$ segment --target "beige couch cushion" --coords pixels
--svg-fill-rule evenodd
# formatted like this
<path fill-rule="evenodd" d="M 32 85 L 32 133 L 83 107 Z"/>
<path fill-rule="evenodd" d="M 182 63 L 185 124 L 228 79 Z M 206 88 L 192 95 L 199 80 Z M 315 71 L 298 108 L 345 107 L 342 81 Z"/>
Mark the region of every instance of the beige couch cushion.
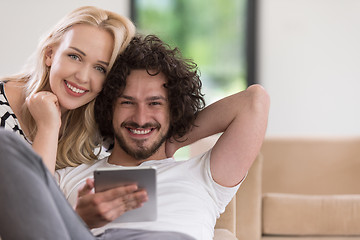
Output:
<path fill-rule="evenodd" d="M 314 236 L 319 235 L 335 236 L 350 235 L 360 236 L 360 195 L 307 195 L 285 194 L 268 193 L 263 195 L 263 234 L 278 235 L 310 235 Z"/>
<path fill-rule="evenodd" d="M 274 137 L 270 138 L 266 138 L 262 146 L 261 152 L 264 158 L 262 185 L 263 193 L 282 193 L 305 194 L 323 195 L 340 194 L 360 194 L 360 188 L 358 184 L 360 181 L 360 137 L 337 137 L 333 138 L 329 137 L 293 137 Z"/>
<path fill-rule="evenodd" d="M 214 237 L 213 240 L 238 240 L 234 234 L 228 230 L 226 229 L 215 229 L 214 233 Z"/>
<path fill-rule="evenodd" d="M 330 236 L 332 237 L 325 237 L 325 238 L 321 236 L 317 237 L 311 237 L 307 236 L 303 237 L 296 236 L 292 237 L 288 237 L 280 236 L 281 237 L 275 236 L 265 236 L 260 239 L 262 240 L 360 240 L 360 235 L 359 237 L 353 236 L 336 237 Z"/>

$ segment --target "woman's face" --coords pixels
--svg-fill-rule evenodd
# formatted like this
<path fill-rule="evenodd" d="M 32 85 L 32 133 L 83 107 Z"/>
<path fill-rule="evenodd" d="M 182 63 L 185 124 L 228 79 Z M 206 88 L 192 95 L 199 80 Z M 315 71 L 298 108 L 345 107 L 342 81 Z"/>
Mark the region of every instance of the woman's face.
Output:
<path fill-rule="evenodd" d="M 80 107 L 88 103 L 96 97 L 101 90 L 105 80 L 106 74 L 109 69 L 109 62 L 112 54 L 114 42 L 112 35 L 108 32 L 99 28 L 85 24 L 79 24 L 74 26 L 65 33 L 60 43 L 55 46 L 49 47 L 46 52 L 46 65 L 50 67 L 49 81 L 52 92 L 57 96 L 62 112 Z"/>

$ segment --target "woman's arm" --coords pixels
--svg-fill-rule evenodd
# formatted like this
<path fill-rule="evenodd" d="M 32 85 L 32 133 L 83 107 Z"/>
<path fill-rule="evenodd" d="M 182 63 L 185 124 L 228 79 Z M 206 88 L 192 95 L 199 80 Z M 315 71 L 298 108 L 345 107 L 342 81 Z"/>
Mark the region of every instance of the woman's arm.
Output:
<path fill-rule="evenodd" d="M 26 103 L 29 110 L 35 120 L 37 127 L 37 132 L 35 137 L 33 140 L 33 148 L 42 158 L 44 163 L 52 174 L 55 170 L 59 132 L 61 125 L 61 114 L 59 105 L 57 97 L 52 92 L 43 91 L 38 93 L 34 94 L 26 99 Z"/>

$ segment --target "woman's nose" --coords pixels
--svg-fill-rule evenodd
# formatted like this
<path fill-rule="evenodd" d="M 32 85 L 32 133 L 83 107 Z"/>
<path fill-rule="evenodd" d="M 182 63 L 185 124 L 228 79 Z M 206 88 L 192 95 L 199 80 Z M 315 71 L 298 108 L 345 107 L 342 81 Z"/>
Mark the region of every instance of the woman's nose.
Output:
<path fill-rule="evenodd" d="M 75 75 L 75 76 L 80 83 L 84 83 L 88 82 L 90 78 L 90 74 L 91 68 L 87 66 L 81 66 L 83 67 L 79 68 Z"/>

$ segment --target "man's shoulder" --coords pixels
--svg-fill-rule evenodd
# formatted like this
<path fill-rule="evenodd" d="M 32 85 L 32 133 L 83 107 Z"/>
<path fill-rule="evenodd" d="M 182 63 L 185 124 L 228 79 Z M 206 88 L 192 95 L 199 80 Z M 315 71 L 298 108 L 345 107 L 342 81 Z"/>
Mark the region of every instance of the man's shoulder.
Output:
<path fill-rule="evenodd" d="M 195 155 L 190 157 L 187 161 L 189 161 L 189 163 L 203 162 L 208 161 L 210 160 L 211 152 L 212 152 L 212 148 L 208 150 L 199 154 Z"/>
<path fill-rule="evenodd" d="M 189 158 L 185 159 L 177 160 L 172 164 L 174 168 L 183 168 L 188 171 L 202 171 L 206 170 L 206 168 L 210 166 L 209 163 L 211 153 L 211 149 L 207 151 L 202 153 L 195 156 L 190 156 Z"/>

